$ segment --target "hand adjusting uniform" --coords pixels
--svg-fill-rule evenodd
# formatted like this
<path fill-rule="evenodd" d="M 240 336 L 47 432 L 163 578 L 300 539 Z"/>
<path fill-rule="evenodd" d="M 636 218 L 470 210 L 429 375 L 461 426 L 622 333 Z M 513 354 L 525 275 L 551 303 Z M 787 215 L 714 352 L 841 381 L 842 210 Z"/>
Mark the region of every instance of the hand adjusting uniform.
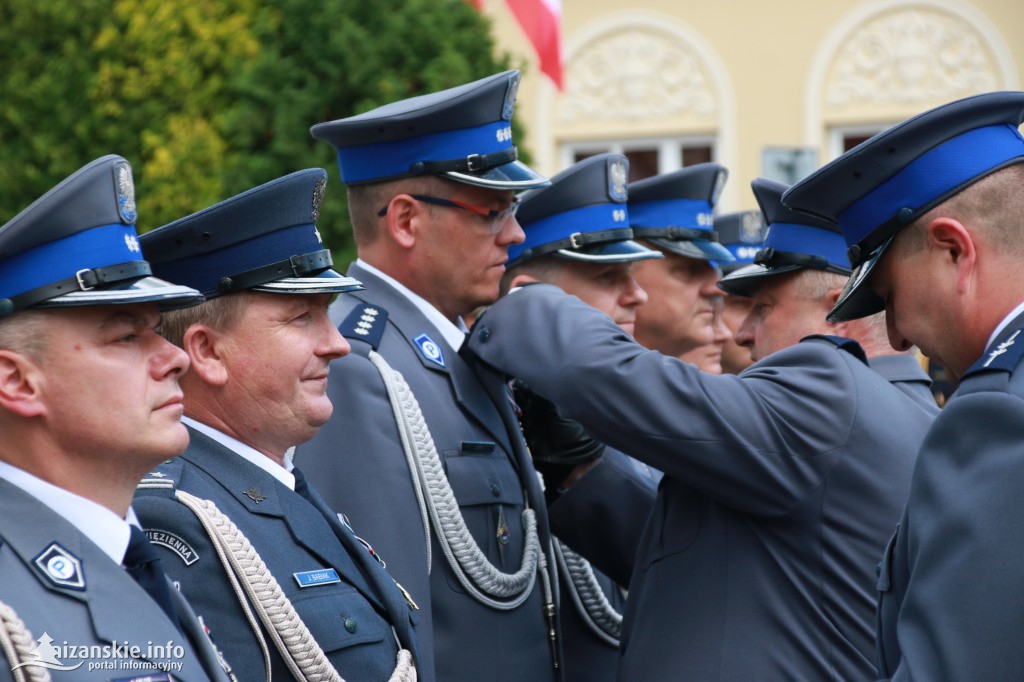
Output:
<path fill-rule="evenodd" d="M 811 339 L 771 355 L 738 377 L 705 375 L 686 364 L 640 348 L 603 315 L 552 287 L 538 284 L 511 294 L 487 311 L 474 327 L 469 348 L 485 362 L 524 379 L 602 440 L 665 472 L 630 586 L 619 675 L 621 679 L 813 679 L 858 677 L 871 670 L 874 563 L 903 499 L 880 499 L 875 490 L 909 485 L 914 452 L 935 412 L 934 404 L 913 400 L 867 367 L 863 360 L 824 339 Z"/>

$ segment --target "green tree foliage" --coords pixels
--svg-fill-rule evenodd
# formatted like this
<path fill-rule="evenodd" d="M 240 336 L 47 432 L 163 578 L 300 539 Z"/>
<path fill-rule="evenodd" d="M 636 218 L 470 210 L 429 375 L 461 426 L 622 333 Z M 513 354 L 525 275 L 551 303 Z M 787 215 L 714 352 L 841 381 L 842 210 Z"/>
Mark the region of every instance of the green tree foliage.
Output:
<path fill-rule="evenodd" d="M 355 256 L 346 208 L 333 148 L 310 137 L 308 130 L 315 123 L 353 115 L 392 101 L 453 86 L 508 68 L 508 57 L 496 58 L 487 22 L 464 0 L 57 0 L 3 0 L 0 9 L 0 137 L 0 224 L 78 167 L 102 154 L 119 153 L 133 162 L 142 232 L 290 172 L 316 166 L 327 168 L 331 176 L 319 226 L 341 267 Z"/>

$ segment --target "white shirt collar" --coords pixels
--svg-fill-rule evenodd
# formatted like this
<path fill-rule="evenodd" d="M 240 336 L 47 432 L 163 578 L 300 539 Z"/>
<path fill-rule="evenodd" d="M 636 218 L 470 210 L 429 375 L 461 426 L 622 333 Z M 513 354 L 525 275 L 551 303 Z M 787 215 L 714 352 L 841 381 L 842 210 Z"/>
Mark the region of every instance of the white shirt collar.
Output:
<path fill-rule="evenodd" d="M 122 518 L 106 507 L 47 482 L 25 471 L 6 462 L 0 461 L 0 477 L 36 498 L 70 523 L 97 546 L 117 564 L 122 564 L 130 536 L 129 524 L 141 527 L 133 510 L 129 508 L 126 518 Z"/>
<path fill-rule="evenodd" d="M 1009 324 L 1016 317 L 1024 312 L 1024 302 L 1021 302 L 1000 322 L 990 336 L 986 345 L 986 349 L 991 346 L 999 335 Z"/>
<path fill-rule="evenodd" d="M 183 416 L 181 421 L 226 447 L 243 458 L 271 475 L 291 490 L 295 490 L 295 477 L 291 472 L 294 467 L 291 457 L 291 449 L 284 455 L 284 466 L 280 466 L 268 456 L 222 432 L 187 416 Z"/>
<path fill-rule="evenodd" d="M 420 296 L 377 268 L 358 258 L 356 263 L 360 266 L 383 280 L 410 301 L 431 323 L 444 338 L 450 347 L 457 351 L 461 348 L 468 330 L 461 317 L 458 318 L 458 324 L 454 324 L 436 308 Z"/>

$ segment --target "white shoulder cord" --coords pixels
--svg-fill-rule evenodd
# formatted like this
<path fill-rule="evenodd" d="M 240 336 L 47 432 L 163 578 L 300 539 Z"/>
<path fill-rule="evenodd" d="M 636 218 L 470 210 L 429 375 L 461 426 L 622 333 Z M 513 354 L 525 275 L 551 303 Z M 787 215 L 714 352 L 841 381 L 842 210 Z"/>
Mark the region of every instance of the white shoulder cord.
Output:
<path fill-rule="evenodd" d="M 314 639 L 260 556 L 241 532 L 210 500 L 204 500 L 180 490 L 175 493 L 177 499 L 197 516 L 210 538 L 227 573 L 235 585 L 236 576 L 295 679 L 310 682 L 344 682 Z M 398 654 L 396 667 L 388 682 L 416 682 L 416 673 L 409 650 L 401 649 Z"/>
<path fill-rule="evenodd" d="M 47 668 L 36 666 L 27 666 L 15 669 L 18 665 L 28 662 L 36 643 L 31 633 L 12 607 L 0 601 L 0 647 L 11 666 L 15 682 L 51 682 L 51 677 Z"/>
<path fill-rule="evenodd" d="M 523 511 L 522 518 L 525 535 L 525 544 L 521 567 L 513 574 L 503 573 L 491 564 L 469 532 L 444 471 L 434 442 L 415 396 L 401 374 L 392 368 L 378 352 L 370 351 L 369 358 L 382 376 L 393 410 L 423 520 L 428 556 L 428 572 L 430 568 L 430 522 L 438 532 L 438 539 L 449 565 L 462 586 L 481 603 L 498 610 L 512 610 L 524 603 L 531 593 L 536 577 L 541 552 L 535 512 L 527 506 Z M 545 580 L 546 599 L 551 604 L 553 598 Z"/>
<path fill-rule="evenodd" d="M 587 626 L 601 639 L 614 647 L 618 647 L 620 643 L 622 617 L 609 602 L 596 577 L 590 564 L 561 541 L 555 539 L 555 552 L 560 570 L 565 574 L 569 592 L 578 614 Z"/>

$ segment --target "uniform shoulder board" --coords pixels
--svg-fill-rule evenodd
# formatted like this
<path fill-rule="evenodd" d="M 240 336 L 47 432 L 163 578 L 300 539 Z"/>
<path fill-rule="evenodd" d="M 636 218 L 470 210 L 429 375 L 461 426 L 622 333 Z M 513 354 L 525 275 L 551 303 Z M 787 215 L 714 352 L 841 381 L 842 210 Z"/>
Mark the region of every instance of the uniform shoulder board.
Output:
<path fill-rule="evenodd" d="M 815 339 L 820 340 L 835 346 L 837 348 L 845 351 L 857 358 L 866 365 L 868 364 L 868 359 L 861 345 L 854 339 L 844 337 L 829 335 L 812 335 L 801 340 Z"/>
<path fill-rule="evenodd" d="M 986 372 L 1005 372 L 1011 375 L 1024 357 L 1024 329 L 1017 329 L 1002 341 L 991 346 L 986 353 L 973 364 L 961 378 L 964 379 L 971 375 Z"/>
<path fill-rule="evenodd" d="M 164 490 L 173 491 L 176 487 L 181 475 L 182 467 L 182 463 L 176 458 L 162 463 L 156 468 L 145 475 L 137 486 L 137 490 Z"/>
<path fill-rule="evenodd" d="M 362 341 L 370 345 L 374 350 L 378 349 L 388 318 L 388 312 L 381 307 L 369 304 L 362 304 L 355 307 L 338 327 L 339 331 L 345 338 Z"/>

